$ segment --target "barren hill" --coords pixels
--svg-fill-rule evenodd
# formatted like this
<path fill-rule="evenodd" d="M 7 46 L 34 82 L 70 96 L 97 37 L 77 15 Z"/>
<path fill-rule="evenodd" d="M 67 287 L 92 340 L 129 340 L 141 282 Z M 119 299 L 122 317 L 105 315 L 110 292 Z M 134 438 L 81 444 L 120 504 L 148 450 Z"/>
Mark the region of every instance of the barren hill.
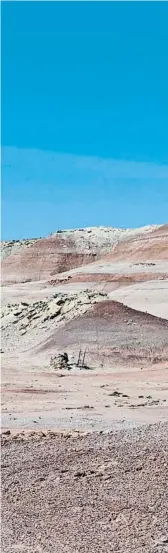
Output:
<path fill-rule="evenodd" d="M 43 280 L 74 268 L 83 266 L 96 260 L 109 253 L 109 260 L 137 258 L 147 259 L 164 259 L 168 260 L 168 225 L 163 227 L 146 227 L 139 229 L 124 229 L 106 228 L 102 227 L 63 231 L 58 231 L 54 234 L 45 238 L 20 241 L 3 242 L 1 247 L 2 253 L 2 283 L 12 283 Z M 141 249 L 138 255 L 139 246 Z"/>
<path fill-rule="evenodd" d="M 117 244 L 117 248 L 115 244 L 112 251 L 106 259 L 117 261 L 130 260 L 128 261 L 144 262 L 160 260 L 168 261 L 168 224 L 166 224 L 152 229 L 147 233 L 142 233 L 137 236 L 128 237 L 128 239 L 126 242 Z"/>
<path fill-rule="evenodd" d="M 123 367 L 140 366 L 156 364 L 162 361 L 168 362 L 168 320 L 161 319 L 129 308 L 118 302 L 97 298 L 98 304 L 95 297 L 94 305 L 85 313 L 67 323 L 63 328 L 55 330 L 47 340 L 43 340 L 42 345 L 36 349 L 40 353 L 49 352 L 49 355 L 56 350 L 66 351 L 76 358 L 80 348 L 84 352 L 86 352 L 86 360 L 90 367 L 106 367 L 118 365 Z"/>

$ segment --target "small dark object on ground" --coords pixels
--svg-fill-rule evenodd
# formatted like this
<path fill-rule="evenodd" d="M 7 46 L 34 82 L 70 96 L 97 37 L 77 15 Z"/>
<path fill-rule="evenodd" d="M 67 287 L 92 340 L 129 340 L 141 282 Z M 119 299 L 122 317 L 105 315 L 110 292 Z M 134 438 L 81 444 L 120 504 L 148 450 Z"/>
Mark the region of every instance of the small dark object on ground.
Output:
<path fill-rule="evenodd" d="M 107 394 L 110 396 L 119 397 L 123 394 L 121 392 L 115 391 L 114 392 Z"/>

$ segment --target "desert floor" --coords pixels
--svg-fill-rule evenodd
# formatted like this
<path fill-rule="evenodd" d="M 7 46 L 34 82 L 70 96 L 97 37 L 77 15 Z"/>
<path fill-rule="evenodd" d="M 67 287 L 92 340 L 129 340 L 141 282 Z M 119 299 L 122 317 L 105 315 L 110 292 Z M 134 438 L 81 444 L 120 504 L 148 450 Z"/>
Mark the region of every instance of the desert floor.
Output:
<path fill-rule="evenodd" d="M 87 263 L 90 253 L 86 253 L 83 265 L 51 275 L 48 271 L 48 262 L 43 251 L 46 243 L 41 246 L 45 261 L 44 272 L 41 279 L 35 277 L 34 244 L 8 246 L 4 248 L 15 248 L 14 255 L 6 257 L 2 290 L 2 341 L 1 345 L 2 385 L 1 401 L 2 417 L 2 553 L 85 553 L 107 553 L 111 551 L 121 553 L 166 553 L 168 549 L 167 495 L 168 413 L 168 262 L 164 252 L 159 258 L 163 236 L 159 227 L 151 231 L 142 229 L 140 236 L 136 233 L 128 244 L 121 242 L 113 255 L 106 253 L 91 263 Z M 71 366 L 54 369 L 50 357 L 67 351 Z M 23 260 L 28 256 L 28 264 L 22 267 L 26 281 L 20 283 L 22 270 L 21 257 L 23 249 Z M 84 368 L 77 364 L 80 349 L 85 358 Z M 54 238 L 51 239 L 50 269 L 53 265 Z M 92 245 L 97 248 L 97 234 L 93 230 Z M 76 231 L 80 249 L 83 235 Z M 155 234 L 157 239 L 154 250 L 153 245 Z M 131 248 L 132 259 L 127 260 Z M 39 268 L 43 264 L 38 255 Z M 164 238 L 168 236 L 165 225 Z M 150 252 L 146 258 L 146 246 Z M 106 231 L 107 246 L 109 239 Z"/>

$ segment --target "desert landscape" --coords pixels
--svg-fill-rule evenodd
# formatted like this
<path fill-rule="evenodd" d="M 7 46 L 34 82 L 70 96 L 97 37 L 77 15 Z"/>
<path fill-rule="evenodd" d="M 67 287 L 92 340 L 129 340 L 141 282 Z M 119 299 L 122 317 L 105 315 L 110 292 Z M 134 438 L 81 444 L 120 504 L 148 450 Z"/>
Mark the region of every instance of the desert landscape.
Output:
<path fill-rule="evenodd" d="M 1 331 L 2 477 L 3 507 L 2 524 L 2 553 L 27 552 L 61 553 L 96 552 L 160 553 L 168 551 L 167 498 L 168 358 L 168 224 L 131 229 L 119 229 L 108 227 L 91 227 L 57 232 L 45 238 L 21 240 L 1 243 L 1 276 L 2 280 L 1 303 Z"/>

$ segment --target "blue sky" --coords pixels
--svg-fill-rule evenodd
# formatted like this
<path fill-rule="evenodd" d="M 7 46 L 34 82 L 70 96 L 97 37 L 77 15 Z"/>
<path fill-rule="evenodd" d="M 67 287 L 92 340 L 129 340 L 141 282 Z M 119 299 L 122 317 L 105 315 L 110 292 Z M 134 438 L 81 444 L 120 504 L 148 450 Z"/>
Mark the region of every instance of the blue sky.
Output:
<path fill-rule="evenodd" d="M 2 239 L 44 235 L 59 228 L 98 225 L 119 226 L 123 227 L 165 222 L 168 218 L 168 71 L 168 35 L 167 30 L 168 2 L 67 2 L 4 2 L 2 6 L 2 225 Z"/>

